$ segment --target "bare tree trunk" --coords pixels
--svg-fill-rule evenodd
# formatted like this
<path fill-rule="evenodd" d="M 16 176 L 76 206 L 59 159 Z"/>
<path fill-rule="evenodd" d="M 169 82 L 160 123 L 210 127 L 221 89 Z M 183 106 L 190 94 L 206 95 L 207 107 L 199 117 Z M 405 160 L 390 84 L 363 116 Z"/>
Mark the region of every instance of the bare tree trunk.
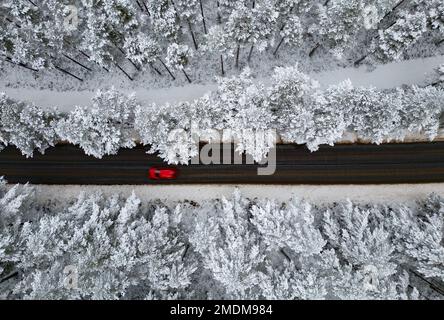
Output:
<path fill-rule="evenodd" d="M 203 8 L 202 0 L 199 0 L 200 4 L 200 8 L 201 12 L 202 20 L 204 31 L 205 34 L 207 34 L 206 22 Z"/>
<path fill-rule="evenodd" d="M 437 46 L 440 46 L 443 42 L 444 44 L 444 39 L 441 40 L 437 42 L 436 43 Z"/>
<path fill-rule="evenodd" d="M 74 47 L 68 40 L 64 39 L 65 42 L 75 50 L 79 51 L 78 52 L 89 60 L 90 60 L 90 56 L 86 53 L 83 51 L 79 49 L 74 48 Z M 95 63 L 105 70 L 107 72 L 109 72 L 109 69 L 105 68 L 107 67 L 101 66 L 96 62 L 94 60 L 94 64 Z"/>
<path fill-rule="evenodd" d="M 384 20 L 386 18 L 393 12 L 401 5 L 406 1 L 404 0 L 400 0 L 402 1 L 398 2 L 398 4 L 393 7 L 390 11 L 386 13 L 382 19 L 380 21 Z"/>
<path fill-rule="evenodd" d="M 278 51 L 282 44 L 284 40 L 284 37 L 282 37 L 275 50 L 273 54 L 275 56 L 276 56 Z"/>
<path fill-rule="evenodd" d="M 137 66 L 136 63 L 134 63 L 131 59 L 127 57 L 125 51 L 119 46 L 113 43 L 114 45 L 122 54 L 134 67 L 138 71 L 140 71 L 140 67 Z"/>
<path fill-rule="evenodd" d="M 221 24 L 221 18 L 219 9 L 220 7 L 219 1 L 216 2 L 217 6 L 217 20 L 218 24 Z"/>
<path fill-rule="evenodd" d="M 163 59 L 158 58 L 158 59 L 170 75 L 174 81 L 176 79 L 169 69 L 166 65 L 162 60 Z"/>
<path fill-rule="evenodd" d="M 162 73 L 153 65 L 154 64 L 150 62 L 149 64 L 150 68 L 152 68 L 158 75 L 162 75 Z"/>
<path fill-rule="evenodd" d="M 224 68 L 223 57 L 221 53 L 220 57 L 221 73 L 223 77 L 225 74 Z"/>
<path fill-rule="evenodd" d="M 64 73 L 82 82 L 83 82 L 83 79 L 62 68 L 58 66 L 54 65 L 54 68 L 62 72 L 63 73 Z"/>
<path fill-rule="evenodd" d="M 237 69 L 239 66 L 239 58 L 240 48 L 240 44 L 238 44 L 236 53 L 235 66 Z"/>
<path fill-rule="evenodd" d="M 9 62 L 10 63 L 24 68 L 32 71 L 38 72 L 39 70 L 33 68 L 26 65 L 22 63 L 19 63 L 13 62 L 11 58 L 7 57 L 5 57 L 5 61 Z"/>
<path fill-rule="evenodd" d="M 141 71 L 141 68 L 133 61 L 129 58 L 126 59 L 134 66 L 134 67 L 137 71 Z"/>
<path fill-rule="evenodd" d="M 290 262 L 291 260 L 291 259 L 286 252 L 285 252 L 283 248 L 281 249 L 280 250 L 280 251 L 284 256 L 286 259 L 286 260 Z"/>
<path fill-rule="evenodd" d="M 431 289 L 432 289 L 436 292 L 443 296 L 444 296 L 444 288 L 442 288 L 438 285 L 427 279 L 420 274 L 415 271 L 411 269 L 409 271 L 414 274 L 414 275 L 418 277 L 429 285 Z"/>
<path fill-rule="evenodd" d="M 142 0 L 143 5 L 149 17 L 150 16 L 151 16 L 149 11 L 146 5 L 144 0 Z"/>
<path fill-rule="evenodd" d="M 13 271 L 13 272 L 5 276 L 4 278 L 0 279 L 0 283 L 2 283 L 8 280 L 17 276 L 18 275 L 18 271 Z"/>
<path fill-rule="evenodd" d="M 361 64 L 368 56 L 368 54 L 365 55 L 356 61 L 355 60 L 354 65 L 355 67 Z"/>
<path fill-rule="evenodd" d="M 138 6 L 142 13 L 143 12 L 144 12 L 143 8 L 139 2 L 138 0 L 135 0 Z"/>
<path fill-rule="evenodd" d="M 189 29 L 193 42 L 195 49 L 198 50 L 198 46 L 195 38 L 194 32 L 193 32 L 191 23 L 188 18 L 187 21 Z"/>
<path fill-rule="evenodd" d="M 191 83 L 191 80 L 183 68 L 182 71 L 184 74 L 188 82 Z"/>
<path fill-rule="evenodd" d="M 318 42 L 315 47 L 309 52 L 309 57 L 312 57 L 316 51 L 320 46 L 320 45 Z"/>
<path fill-rule="evenodd" d="M 114 63 L 118 69 L 124 73 L 129 79 L 129 80 L 133 81 L 133 79 L 120 65 L 115 62 Z"/>
<path fill-rule="evenodd" d="M 254 48 L 254 44 L 252 44 L 248 55 L 247 61 L 250 62 L 252 54 Z"/>
<path fill-rule="evenodd" d="M 189 246 L 191 245 L 187 244 L 183 253 L 182 256 L 181 260 L 183 261 L 189 249 Z"/>
<path fill-rule="evenodd" d="M 435 87 L 442 83 L 444 81 L 440 80 L 438 81 L 434 81 L 436 82 L 430 83 L 430 84 L 425 87 L 427 87 L 432 86 L 430 87 Z"/>
<path fill-rule="evenodd" d="M 91 72 L 92 70 L 92 69 L 84 65 L 78 61 L 64 53 L 63 54 L 64 58 L 65 57 L 76 64 L 87 70 Z"/>

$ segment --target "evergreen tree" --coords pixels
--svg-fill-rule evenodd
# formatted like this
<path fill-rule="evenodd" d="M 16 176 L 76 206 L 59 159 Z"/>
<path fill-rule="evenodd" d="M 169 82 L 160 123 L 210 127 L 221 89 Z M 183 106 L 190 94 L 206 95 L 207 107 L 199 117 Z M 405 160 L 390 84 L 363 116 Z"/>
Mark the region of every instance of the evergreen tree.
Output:
<path fill-rule="evenodd" d="M 176 43 L 172 43 L 174 44 L 169 45 L 167 51 L 166 62 L 167 66 L 175 70 L 181 70 L 190 84 L 191 80 L 185 70 L 186 66 L 189 64 L 189 60 L 192 56 L 192 53 L 187 45 L 180 45 Z"/>
<path fill-rule="evenodd" d="M 444 92 L 431 87 L 421 88 L 414 86 L 408 90 L 405 90 L 402 94 L 403 103 L 401 113 L 401 128 L 405 128 L 409 133 L 422 133 L 426 135 L 428 139 L 433 140 L 438 134 L 440 123 L 440 118 L 442 111 L 442 102 L 444 98 Z"/>
<path fill-rule="evenodd" d="M 84 150 L 86 154 L 100 158 L 107 154 L 116 154 L 120 148 L 129 148 L 135 145 L 128 126 L 134 120 L 134 110 L 137 104 L 133 95 L 129 96 L 124 95 L 111 88 L 110 90 L 104 91 L 99 90 L 94 97 L 90 108 L 81 107 L 77 107 L 64 118 L 57 122 L 56 130 L 61 139 L 80 146 Z"/>
<path fill-rule="evenodd" d="M 357 88 L 354 92 L 354 105 L 350 115 L 352 116 L 351 125 L 352 129 L 356 131 L 359 137 L 370 140 L 373 143 L 380 144 L 386 139 L 388 140 L 393 137 L 399 135 L 398 131 L 401 121 L 399 111 L 402 107 L 402 100 L 397 92 L 380 92 L 373 88 Z"/>
<path fill-rule="evenodd" d="M 160 157 L 169 163 L 178 164 L 178 163 L 187 164 L 191 158 L 198 154 L 198 137 L 191 136 L 191 127 L 193 119 L 199 119 L 192 105 L 188 103 L 180 103 L 176 105 L 167 104 L 162 106 L 152 105 L 148 108 L 137 107 L 135 111 L 135 128 L 143 144 L 150 146 L 149 153 L 153 153 L 158 152 Z"/>
<path fill-rule="evenodd" d="M 213 217 L 203 217 L 195 222 L 195 229 L 193 233 L 190 237 L 190 241 L 196 251 L 201 255 L 203 266 L 211 272 L 213 278 L 221 285 L 225 292 L 224 298 L 230 299 L 253 299 L 258 297 L 258 291 L 257 287 L 260 280 L 260 267 L 264 260 L 264 255 L 256 236 L 246 218 L 246 200 L 242 198 L 240 194 L 236 192 L 231 200 L 222 199 L 221 203 L 216 205 L 215 210 L 221 214 Z"/>
<path fill-rule="evenodd" d="M 218 89 L 211 94 L 209 108 L 213 116 L 213 128 L 218 129 L 230 130 L 234 139 L 237 142 L 236 149 L 240 154 L 244 152 L 252 156 L 255 161 L 261 161 L 272 147 L 274 147 L 274 137 L 268 132 L 263 132 L 272 127 L 274 117 L 269 106 L 265 92 L 264 86 L 254 84 L 250 71 L 247 67 L 238 77 L 218 78 Z"/>
<path fill-rule="evenodd" d="M 394 25 L 385 30 L 379 30 L 379 36 L 373 44 L 375 48 L 375 55 L 383 61 L 399 60 L 405 49 L 415 43 L 423 35 L 426 30 L 426 16 L 423 12 L 409 13 L 405 11 L 401 13 L 399 18 Z"/>
<path fill-rule="evenodd" d="M 427 278 L 436 278 L 444 281 L 444 248 L 443 243 L 444 231 L 444 202 L 442 198 L 432 194 L 422 205 L 423 209 L 416 212 L 404 206 L 392 216 L 391 224 L 395 237 L 398 251 L 403 252 L 405 261 L 412 265 L 416 270 Z"/>
<path fill-rule="evenodd" d="M 270 248 L 275 250 L 290 249 L 293 254 L 308 256 L 320 253 L 325 245 L 325 242 L 319 230 L 314 224 L 314 217 L 311 205 L 304 201 L 294 199 L 287 204 L 284 208 L 280 208 L 277 203 L 268 201 L 262 205 L 252 207 L 251 212 L 253 217 L 251 221 L 257 229 L 263 240 Z"/>
<path fill-rule="evenodd" d="M 319 24 L 310 28 L 322 38 L 318 41 L 322 45 L 324 45 L 332 51 L 336 57 L 341 58 L 346 47 L 355 38 L 356 34 L 360 31 L 364 24 L 363 19 L 364 2 L 361 0 L 330 0 L 326 6 L 319 6 Z"/>
<path fill-rule="evenodd" d="M 150 217 L 141 211 L 140 200 L 133 194 L 123 202 L 117 195 L 105 199 L 101 194 L 96 193 L 88 196 L 82 194 L 72 206 L 56 216 L 45 216 L 37 224 L 27 223 L 23 228 L 22 234 L 26 240 L 22 260 L 19 265 L 25 274 L 15 291 L 25 293 L 25 298 L 50 298 L 55 299 L 66 298 L 99 299 L 138 298 L 150 291 L 154 294 L 162 294 L 173 291 L 183 295 L 190 282 L 190 276 L 196 270 L 193 263 L 187 263 L 182 260 L 184 246 L 172 230 L 172 225 L 166 208 L 155 208 Z M 64 271 L 68 267 L 74 267 L 77 273 L 76 287 L 72 288 L 66 285 Z"/>
<path fill-rule="evenodd" d="M 20 238 L 20 225 L 30 217 L 30 210 L 35 199 L 35 191 L 33 187 L 26 185 L 15 185 L 8 190 L 6 186 L 6 182 L 2 176 L 0 179 L 0 262 L 0 280 L 17 272 L 16 265 L 21 261 Z"/>
<path fill-rule="evenodd" d="M 52 120 L 56 117 L 53 113 L 44 111 L 34 105 L 26 105 L 25 103 L 15 101 L 0 93 L 0 118 L 1 122 L 0 129 L 0 142 L 2 148 L 10 144 L 16 146 L 22 153 L 28 157 L 32 156 L 35 149 L 42 153 L 49 147 L 54 145 L 57 140 L 52 124 Z"/>

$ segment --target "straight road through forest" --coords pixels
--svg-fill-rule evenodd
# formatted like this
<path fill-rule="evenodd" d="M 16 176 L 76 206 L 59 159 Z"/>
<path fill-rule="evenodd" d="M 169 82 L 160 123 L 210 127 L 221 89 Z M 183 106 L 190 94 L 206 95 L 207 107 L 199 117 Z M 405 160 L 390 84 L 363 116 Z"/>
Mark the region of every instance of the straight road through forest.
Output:
<path fill-rule="evenodd" d="M 81 149 L 73 145 L 61 144 L 47 150 L 44 155 L 35 152 L 34 158 L 26 158 L 14 147 L 8 147 L 0 152 L 0 173 L 11 183 L 54 184 L 258 184 L 380 184 L 444 182 L 444 142 L 435 142 L 431 143 L 415 143 L 374 145 L 359 144 L 328 146 L 321 146 L 319 151 L 311 153 L 305 146 L 291 145 L 277 145 L 277 167 L 274 175 L 257 175 L 258 164 L 200 165 L 183 165 L 175 166 L 179 172 L 176 180 L 149 180 L 148 171 L 151 166 L 168 167 L 157 155 L 145 154 L 148 147 L 138 146 L 132 149 L 121 149 L 117 155 L 106 156 L 100 159 L 85 155 Z"/>

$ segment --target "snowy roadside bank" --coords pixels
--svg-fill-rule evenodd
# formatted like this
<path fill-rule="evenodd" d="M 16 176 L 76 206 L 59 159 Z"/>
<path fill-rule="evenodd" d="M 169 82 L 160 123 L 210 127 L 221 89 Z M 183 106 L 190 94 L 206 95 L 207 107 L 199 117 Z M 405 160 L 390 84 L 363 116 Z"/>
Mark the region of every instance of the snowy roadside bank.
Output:
<path fill-rule="evenodd" d="M 37 199 L 44 201 L 49 199 L 63 202 L 76 199 L 79 193 L 83 191 L 89 194 L 99 190 L 108 196 L 117 193 L 128 197 L 133 191 L 142 200 L 147 201 L 159 199 L 168 202 L 188 200 L 197 202 L 224 197 L 230 198 L 237 187 L 242 195 L 248 198 L 264 198 L 273 199 L 284 202 L 292 198 L 302 198 L 312 203 L 323 204 L 341 201 L 348 199 L 357 203 L 364 203 L 387 204 L 395 202 L 400 202 L 408 204 L 413 203 L 418 200 L 426 198 L 429 194 L 434 193 L 444 197 L 444 183 L 432 183 L 430 184 L 405 184 L 383 185 L 175 185 L 171 186 L 149 185 L 144 186 L 136 185 L 115 185 L 111 186 L 89 185 L 68 185 L 64 186 L 54 185 L 35 185 Z"/>
<path fill-rule="evenodd" d="M 309 74 L 311 78 L 318 81 L 322 88 L 339 83 L 348 79 L 356 86 L 367 87 L 374 87 L 378 89 L 388 89 L 406 85 L 423 84 L 439 65 L 444 63 L 444 55 L 434 57 L 394 62 L 378 66 L 373 70 L 369 72 L 364 65 L 358 68 L 342 68 L 330 71 Z M 9 97 L 35 104 L 43 108 L 52 108 L 57 106 L 60 111 L 65 112 L 72 110 L 76 106 L 89 106 L 96 92 L 95 90 L 73 91 L 55 91 L 47 89 L 19 88 L 9 87 L 0 82 L 0 92 L 5 92 Z M 213 82 L 208 84 L 192 84 L 176 87 L 157 88 L 135 87 L 131 89 L 120 89 L 121 92 L 126 94 L 135 93 L 138 101 L 144 105 L 148 105 L 152 103 L 160 104 L 180 102 L 190 102 L 217 88 L 217 84 Z M 256 79 L 265 85 L 269 84 L 270 79 Z"/>

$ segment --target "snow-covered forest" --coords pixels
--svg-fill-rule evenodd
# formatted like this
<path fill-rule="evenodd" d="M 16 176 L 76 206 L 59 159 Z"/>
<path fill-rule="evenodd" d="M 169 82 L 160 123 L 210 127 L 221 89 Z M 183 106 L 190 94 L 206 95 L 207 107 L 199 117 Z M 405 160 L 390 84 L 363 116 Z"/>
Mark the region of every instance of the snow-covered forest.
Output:
<path fill-rule="evenodd" d="M 321 146 L 348 143 L 428 142 L 444 139 L 444 0 L 0 0 L 0 150 L 14 145 L 28 158 L 60 143 L 77 144 L 86 154 L 99 158 L 142 144 L 169 164 L 187 164 L 199 152 L 199 143 L 234 142 L 237 150 L 259 163 L 277 143 L 306 145 L 308 152 L 316 152 Z M 444 299 L 444 198 L 434 193 L 415 202 L 360 203 L 342 199 L 329 203 L 311 203 L 301 198 L 277 201 L 271 195 L 247 198 L 234 188 L 231 197 L 213 196 L 200 192 L 204 200 L 163 200 L 136 196 L 110 195 L 100 191 L 80 193 L 77 198 L 37 197 L 38 185 L 12 185 L 0 178 L 0 299 L 347 299 Z M 162 102 L 147 98 L 154 90 L 164 96 Z M 411 76 L 403 82 L 401 69 L 409 69 Z M 64 108 L 52 102 L 68 99 Z M 378 74 L 356 82 L 379 68 Z M 339 198 L 336 188 L 327 192 Z M 67 191 L 61 185 L 57 195 Z"/>
<path fill-rule="evenodd" d="M 410 207 L 397 202 L 390 205 L 358 205 L 348 201 L 323 205 L 313 205 L 301 199 L 295 199 L 282 203 L 269 199 L 247 199 L 235 190 L 231 198 L 212 199 L 199 203 L 184 201 L 167 204 L 157 201 L 144 202 L 133 193 L 130 197 L 104 195 L 99 192 L 83 194 L 67 203 L 46 199 L 36 199 L 36 187 L 29 185 L 6 186 L 3 180 L 0 190 L 0 298 L 51 299 L 234 299 L 444 299 L 444 199 L 434 194 Z"/>
<path fill-rule="evenodd" d="M 140 81 L 150 75 L 157 83 L 200 81 L 208 81 L 218 75 L 232 74 L 249 64 L 262 78 L 275 66 L 302 61 L 304 66 L 312 62 L 314 70 L 334 66 L 344 67 L 362 64 L 378 64 L 407 58 L 431 56 L 444 53 L 444 6 L 440 0 L 346 0 L 173 0 L 77 0 L 73 1 L 51 0 L 30 1 L 26 0 L 4 0 L 0 8 L 3 18 L 0 22 L 0 51 L 3 65 L 13 64 L 34 73 L 37 78 L 46 70 L 52 70 L 53 74 L 62 74 L 74 82 L 86 81 L 101 73 L 119 74 L 130 81 Z"/>
<path fill-rule="evenodd" d="M 102 82 L 101 73 L 110 74 L 115 84 L 119 75 L 134 83 L 145 83 L 145 78 L 166 87 L 175 82 L 184 83 L 195 81 L 205 83 L 217 79 L 217 89 L 193 101 L 146 105 L 116 89 L 102 86 L 89 106 L 79 106 L 67 113 L 54 111 L 0 95 L 1 114 L 0 141 L 2 145 L 15 145 L 27 156 L 63 141 L 79 145 L 90 155 L 98 157 L 116 153 L 120 147 L 133 147 L 137 141 L 148 145 L 169 163 L 187 163 L 197 153 L 196 140 L 208 141 L 208 130 L 231 130 L 239 152 L 245 152 L 258 162 L 265 156 L 275 141 L 267 137 L 253 148 L 247 148 L 255 138 L 253 132 L 276 129 L 280 142 L 306 144 L 310 151 L 315 151 L 323 144 L 334 145 L 348 132 L 356 134 L 362 141 L 376 143 L 404 140 L 407 135 L 419 135 L 432 141 L 438 134 L 444 92 L 439 67 L 428 85 L 407 86 L 381 90 L 370 87 L 355 87 L 349 82 L 336 83 L 322 89 L 306 72 L 320 69 L 316 64 L 328 65 L 327 69 L 365 64 L 374 65 L 400 60 L 444 54 L 444 6 L 442 1 L 394 0 L 369 1 L 365 0 L 234 0 L 213 1 L 201 0 L 134 0 L 79 0 L 71 2 L 56 0 L 6 0 L 0 7 L 0 37 L 1 69 L 6 72 L 1 78 L 12 86 L 29 85 L 30 81 L 43 87 L 60 88 L 62 83 L 87 81 L 90 89 Z M 29 72 L 33 78 L 9 82 L 17 71 Z M 172 130 L 182 129 L 181 138 L 169 138 Z M 193 125 L 198 128 L 199 139 L 190 132 Z M 255 78 L 266 78 L 265 84 L 258 83 Z"/>
<path fill-rule="evenodd" d="M 255 161 L 260 161 L 273 145 L 266 140 L 249 149 L 248 145 L 255 142 L 255 131 L 276 129 L 283 142 L 305 144 L 311 151 L 315 151 L 323 144 L 332 145 L 341 139 L 345 132 L 355 132 L 360 138 L 376 144 L 393 140 L 401 141 L 409 134 L 421 134 L 431 141 L 438 135 L 444 99 L 444 90 L 432 86 L 423 88 L 414 86 L 385 90 L 377 90 L 373 88 L 355 87 L 348 81 L 320 90 L 318 83 L 294 67 L 276 68 L 272 78 L 272 84 L 266 87 L 253 81 L 248 69 L 237 76 L 219 79 L 217 90 L 191 102 L 183 102 L 173 104 L 142 106 L 134 95 L 127 96 L 114 89 L 98 91 L 90 107 L 78 107 L 68 113 L 44 110 L 36 106 L 13 100 L 4 95 L 0 95 L 1 116 L 0 139 L 2 145 L 16 145 L 26 156 L 32 156 L 35 149 L 41 152 L 58 142 L 65 141 L 78 145 L 88 154 L 97 157 L 116 153 L 121 148 L 132 148 L 137 141 L 151 146 L 151 152 L 157 152 L 169 163 L 188 163 L 197 152 L 199 140 L 211 140 L 211 130 L 230 130 L 234 141 L 238 142 L 238 151 L 251 155 Z M 182 135 L 171 138 L 171 133 L 182 128 Z"/>

